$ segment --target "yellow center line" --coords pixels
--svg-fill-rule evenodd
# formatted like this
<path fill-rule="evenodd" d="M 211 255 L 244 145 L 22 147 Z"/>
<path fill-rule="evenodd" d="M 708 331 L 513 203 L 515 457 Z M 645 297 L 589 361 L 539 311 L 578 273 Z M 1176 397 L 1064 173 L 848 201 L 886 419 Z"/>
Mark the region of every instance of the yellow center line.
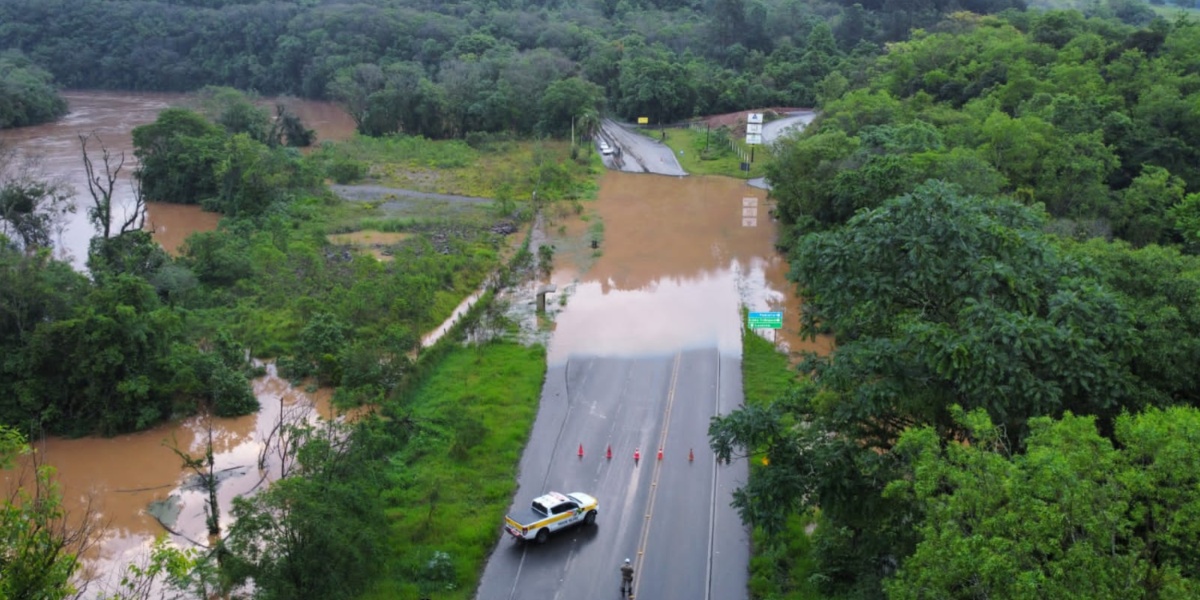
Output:
<path fill-rule="evenodd" d="M 675 397 L 681 359 L 681 354 L 677 354 L 675 357 L 664 415 L 664 420 L 658 447 L 650 450 L 655 452 L 654 459 L 655 463 L 645 517 L 636 555 L 635 573 L 642 573 L 644 558 L 657 491 L 657 485 L 661 474 L 662 461 L 657 459 L 657 450 L 664 449 L 668 434 L 672 408 Z M 640 586 L 641 577 L 634 577 L 634 589 L 628 598 L 633 599 L 637 595 L 636 591 Z"/>

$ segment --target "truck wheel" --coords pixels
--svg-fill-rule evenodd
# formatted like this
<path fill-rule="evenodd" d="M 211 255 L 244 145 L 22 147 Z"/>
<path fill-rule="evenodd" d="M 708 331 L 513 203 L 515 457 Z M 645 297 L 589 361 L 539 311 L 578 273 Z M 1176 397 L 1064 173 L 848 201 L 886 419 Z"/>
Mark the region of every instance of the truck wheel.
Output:
<path fill-rule="evenodd" d="M 540 544 L 544 544 L 547 540 L 549 536 L 547 529 L 543 528 L 538 531 L 535 537 L 536 542 Z"/>
<path fill-rule="evenodd" d="M 588 512 L 585 517 L 584 521 L 585 525 L 589 526 L 594 525 L 597 517 L 597 512 L 593 510 Z"/>

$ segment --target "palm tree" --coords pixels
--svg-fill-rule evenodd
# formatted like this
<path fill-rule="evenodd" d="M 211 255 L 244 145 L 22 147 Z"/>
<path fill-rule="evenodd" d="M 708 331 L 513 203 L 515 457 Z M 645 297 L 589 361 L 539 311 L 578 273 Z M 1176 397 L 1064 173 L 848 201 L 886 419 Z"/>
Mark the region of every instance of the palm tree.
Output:
<path fill-rule="evenodd" d="M 576 118 L 576 122 L 582 139 L 592 139 L 599 130 L 600 126 L 600 117 L 598 111 L 593 108 L 584 108 Z"/>

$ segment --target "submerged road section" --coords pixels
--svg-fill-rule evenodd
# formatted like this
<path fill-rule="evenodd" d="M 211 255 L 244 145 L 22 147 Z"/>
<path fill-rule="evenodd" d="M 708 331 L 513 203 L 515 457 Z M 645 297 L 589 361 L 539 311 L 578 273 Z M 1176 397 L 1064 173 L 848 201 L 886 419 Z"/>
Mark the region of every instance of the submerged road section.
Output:
<path fill-rule="evenodd" d="M 599 498 L 600 510 L 596 526 L 583 525 L 557 533 L 544 545 L 502 538 L 486 568 L 477 597 L 481 600 L 620 598 L 620 564 L 627 557 L 635 564 L 635 598 L 694 600 L 746 598 L 749 543 L 746 530 L 730 506 L 733 490 L 745 482 L 746 463 L 718 464 L 707 446 L 708 420 L 741 404 L 742 390 L 739 356 L 722 355 L 716 348 L 643 358 L 572 358 L 548 371 L 541 408 L 521 464 L 516 504 L 523 505 L 546 491 L 583 491 Z"/>
<path fill-rule="evenodd" d="M 544 544 L 518 542 L 493 524 L 497 541 L 475 596 L 480 600 L 620 600 L 620 564 L 628 557 L 635 565 L 635 600 L 743 600 L 748 597 L 749 538 L 731 503 L 734 491 L 747 481 L 747 461 L 717 464 L 706 440 L 711 417 L 733 411 L 743 403 L 741 309 L 783 311 L 785 328 L 776 343 L 793 351 L 820 348 L 788 332 L 799 330 L 800 309 L 786 263 L 775 250 L 776 224 L 767 217 L 765 193 L 738 180 L 709 176 L 659 177 L 611 171 L 602 177 L 599 193 L 584 215 L 546 223 L 547 240 L 555 249 L 549 314 L 522 328 L 553 331 L 547 350 L 548 369 L 536 420 L 517 474 L 519 486 L 511 505 L 523 507 L 549 490 L 593 494 L 601 504 L 596 524 L 557 532 Z"/>

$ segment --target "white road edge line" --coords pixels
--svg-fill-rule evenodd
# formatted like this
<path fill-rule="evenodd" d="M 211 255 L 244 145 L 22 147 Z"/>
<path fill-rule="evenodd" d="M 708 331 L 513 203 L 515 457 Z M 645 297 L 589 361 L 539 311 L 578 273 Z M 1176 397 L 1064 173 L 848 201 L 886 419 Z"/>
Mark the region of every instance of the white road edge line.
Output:
<path fill-rule="evenodd" d="M 718 483 L 718 461 L 714 455 L 712 466 L 712 495 L 710 501 L 710 524 L 706 570 L 705 600 L 711 600 L 712 589 L 713 549 L 715 545 L 716 511 Z M 721 357 L 719 349 L 717 355 L 717 382 L 714 402 L 716 415 L 720 415 L 721 405 Z"/>

